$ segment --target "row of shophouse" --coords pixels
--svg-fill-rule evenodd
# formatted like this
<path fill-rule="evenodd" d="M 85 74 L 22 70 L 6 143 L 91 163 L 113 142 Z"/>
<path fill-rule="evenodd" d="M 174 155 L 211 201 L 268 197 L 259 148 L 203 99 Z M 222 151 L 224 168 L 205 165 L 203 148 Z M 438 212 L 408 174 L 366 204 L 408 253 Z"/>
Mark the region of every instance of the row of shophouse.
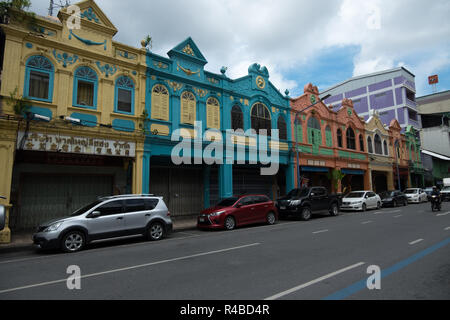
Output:
<path fill-rule="evenodd" d="M 268 68 L 255 64 L 249 66 L 248 76 L 230 80 L 224 67 L 217 73 L 205 71 L 207 61 L 192 39 L 188 38 L 169 51 L 166 58 L 143 48 L 135 48 L 113 41 L 117 29 L 93 0 L 78 3 L 81 10 L 81 29 L 69 29 L 66 22 L 70 17 L 64 8 L 54 17 L 37 17 L 33 26 L 11 22 L 2 25 L 1 37 L 3 56 L 1 75 L 0 159 L 1 169 L 0 192 L 9 211 L 8 227 L 0 235 L 0 242 L 9 242 L 11 230 L 32 229 L 40 222 L 70 212 L 102 195 L 130 193 L 151 193 L 163 196 L 174 218 L 193 215 L 223 198 L 242 193 L 263 193 L 274 199 L 300 185 L 323 185 L 333 192 L 345 192 L 358 189 L 372 189 L 377 192 L 413 186 L 424 186 L 419 140 L 416 129 L 411 124 L 403 128 L 395 118 L 384 124 L 377 110 L 370 110 L 367 120 L 359 115 L 351 98 L 342 97 L 339 107 L 324 103 L 316 86 L 306 84 L 302 97 L 290 98 L 287 89 L 283 94 L 271 83 Z M 277 150 L 276 162 L 279 168 L 275 175 L 261 175 L 262 159 L 252 152 L 262 139 L 268 139 L 267 150 Z M 193 161 L 175 165 L 172 152 L 183 138 L 188 138 L 200 148 L 188 155 Z M 228 139 L 233 147 L 231 153 L 207 153 L 211 144 Z M 29 99 L 27 110 L 16 110 L 22 96 Z M 268 129 L 268 134 L 245 135 L 241 131 Z M 208 165 L 204 154 L 220 160 Z M 279 139 L 270 136 L 270 129 L 278 129 Z M 234 134 L 227 138 L 226 129 L 236 130 Z M 175 131 L 181 134 L 179 141 L 172 138 Z M 238 150 L 245 161 L 236 162 Z M 344 175 L 343 179 L 333 179 L 336 173 Z M 412 90 L 411 85 L 404 80 L 405 89 Z"/>

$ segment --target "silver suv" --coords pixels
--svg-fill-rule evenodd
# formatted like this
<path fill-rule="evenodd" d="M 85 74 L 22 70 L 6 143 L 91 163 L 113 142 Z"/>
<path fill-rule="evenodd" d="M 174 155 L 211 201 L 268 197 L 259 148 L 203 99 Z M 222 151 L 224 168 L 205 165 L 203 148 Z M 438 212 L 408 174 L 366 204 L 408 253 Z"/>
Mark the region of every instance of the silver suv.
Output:
<path fill-rule="evenodd" d="M 33 242 L 40 249 L 53 249 L 60 248 L 66 252 L 75 252 L 81 250 L 89 243 L 100 240 L 136 235 L 145 235 L 149 240 L 158 241 L 172 231 L 172 223 L 168 209 L 162 198 L 151 195 L 120 195 L 100 198 L 96 201 L 76 211 L 68 217 L 53 220 L 39 226 L 37 232 L 33 236 Z"/>

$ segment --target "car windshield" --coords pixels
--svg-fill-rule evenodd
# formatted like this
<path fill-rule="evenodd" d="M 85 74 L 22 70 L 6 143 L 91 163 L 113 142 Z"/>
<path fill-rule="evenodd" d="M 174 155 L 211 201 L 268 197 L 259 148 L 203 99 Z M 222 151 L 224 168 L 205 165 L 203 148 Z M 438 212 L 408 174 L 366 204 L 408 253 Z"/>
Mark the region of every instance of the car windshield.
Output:
<path fill-rule="evenodd" d="M 427 188 L 426 187 L 425 192 L 432 192 L 433 190 L 433 188 Z"/>
<path fill-rule="evenodd" d="M 413 194 L 417 193 L 417 189 L 408 189 L 403 193 L 408 194 Z"/>
<path fill-rule="evenodd" d="M 360 198 L 364 197 L 364 194 L 366 193 L 362 192 L 352 192 L 348 194 L 345 198 Z"/>
<path fill-rule="evenodd" d="M 304 197 L 308 196 L 309 192 L 309 189 L 307 188 L 302 188 L 300 189 L 294 189 L 288 193 L 287 197 L 290 198 L 295 198 Z"/>
<path fill-rule="evenodd" d="M 217 204 L 217 207 L 228 207 L 233 205 L 238 199 L 239 198 L 233 197 L 229 198 L 227 198 L 223 200 Z"/>
<path fill-rule="evenodd" d="M 380 194 L 381 198 L 387 198 L 392 197 L 396 194 L 395 193 L 394 191 L 386 191 L 384 192 L 383 192 Z"/>
<path fill-rule="evenodd" d="M 450 186 L 447 186 L 443 188 L 442 191 L 450 191 Z"/>
<path fill-rule="evenodd" d="M 70 215 L 70 216 L 75 217 L 73 216 L 78 216 L 88 211 L 102 202 L 101 200 L 98 200 L 77 210 Z"/>

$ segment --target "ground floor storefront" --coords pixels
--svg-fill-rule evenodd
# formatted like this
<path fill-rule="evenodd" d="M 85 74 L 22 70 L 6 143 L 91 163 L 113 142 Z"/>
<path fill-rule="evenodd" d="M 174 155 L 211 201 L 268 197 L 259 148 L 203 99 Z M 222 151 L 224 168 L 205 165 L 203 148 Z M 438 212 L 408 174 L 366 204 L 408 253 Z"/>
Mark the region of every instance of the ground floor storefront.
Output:
<path fill-rule="evenodd" d="M 8 210 L 8 225 L 0 235 L 0 243 L 8 243 L 12 232 L 34 230 L 40 223 L 70 214 L 101 196 L 141 192 L 141 177 L 142 157 L 137 156 L 143 152 L 143 138 L 130 134 L 116 132 L 110 128 L 89 128 L 43 123 L 34 123 L 25 129 L 18 123 L 2 121 L 0 130 L 7 139 L 0 139 L 0 158 L 4 175 L 1 185 L 1 194 L 7 197 L 5 203 Z"/>
<path fill-rule="evenodd" d="M 370 163 L 369 168 L 371 175 L 371 183 L 372 189 L 375 193 L 379 194 L 385 191 L 394 190 L 394 173 L 392 169 L 392 163 L 387 163 L 383 164 L 379 163 Z"/>
<path fill-rule="evenodd" d="M 192 158 L 187 159 L 181 163 L 177 163 L 172 158 L 172 152 L 174 145 L 165 140 L 159 139 L 149 139 L 145 145 L 143 172 L 143 191 L 153 194 L 163 196 L 165 202 L 168 207 L 172 217 L 188 217 L 198 215 L 201 210 L 215 205 L 224 198 L 245 194 L 263 194 L 274 200 L 288 192 L 294 188 L 293 162 L 288 152 L 281 153 L 279 157 L 278 170 L 273 174 L 266 175 L 261 171 L 262 167 L 260 164 L 249 164 L 248 162 L 240 164 L 236 161 L 230 161 L 224 160 L 212 163 L 203 159 L 195 158 L 194 153 Z M 244 158 L 248 160 L 248 149 Z"/>
<path fill-rule="evenodd" d="M 394 177 L 394 188 L 397 190 L 404 190 L 411 187 L 411 181 L 408 167 L 406 166 L 398 166 L 394 165 L 393 167 Z"/>

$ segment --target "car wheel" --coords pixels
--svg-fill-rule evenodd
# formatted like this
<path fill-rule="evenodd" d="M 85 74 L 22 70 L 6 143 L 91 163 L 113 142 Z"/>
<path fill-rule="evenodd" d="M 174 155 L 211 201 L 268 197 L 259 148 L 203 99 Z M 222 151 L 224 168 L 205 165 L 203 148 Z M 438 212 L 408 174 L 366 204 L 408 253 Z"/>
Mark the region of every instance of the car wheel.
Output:
<path fill-rule="evenodd" d="M 381 202 L 377 202 L 377 210 L 379 210 L 382 206 Z"/>
<path fill-rule="evenodd" d="M 363 203 L 362 206 L 362 212 L 365 212 L 367 209 L 367 207 L 365 203 Z"/>
<path fill-rule="evenodd" d="M 339 213 L 339 209 L 337 205 L 336 204 L 332 204 L 331 209 L 330 207 L 330 212 L 331 216 L 337 216 Z"/>
<path fill-rule="evenodd" d="M 310 219 L 311 217 L 311 209 L 308 207 L 306 207 L 302 209 L 301 214 L 300 216 L 301 220 L 306 221 Z"/>
<path fill-rule="evenodd" d="M 148 230 L 148 236 L 149 240 L 153 241 L 157 241 L 162 239 L 164 237 L 165 231 L 163 224 L 159 222 L 154 222 L 156 223 L 152 223 Z"/>
<path fill-rule="evenodd" d="M 273 212 L 269 212 L 267 215 L 266 220 L 269 225 L 271 225 L 275 224 L 276 220 L 276 217 L 274 213 Z"/>
<path fill-rule="evenodd" d="M 226 230 L 232 230 L 236 227 L 236 223 L 235 220 L 232 216 L 228 216 L 225 220 L 224 225 Z"/>
<path fill-rule="evenodd" d="M 85 244 L 85 236 L 82 232 L 78 231 L 69 231 L 68 233 L 63 236 L 61 243 L 61 247 L 64 252 L 73 253 L 82 250 Z"/>
<path fill-rule="evenodd" d="M 408 205 L 408 201 L 406 200 L 405 199 L 403 205 L 406 206 Z"/>
<path fill-rule="evenodd" d="M 396 207 L 397 207 L 397 202 L 395 199 L 393 202 L 393 206 Z"/>

